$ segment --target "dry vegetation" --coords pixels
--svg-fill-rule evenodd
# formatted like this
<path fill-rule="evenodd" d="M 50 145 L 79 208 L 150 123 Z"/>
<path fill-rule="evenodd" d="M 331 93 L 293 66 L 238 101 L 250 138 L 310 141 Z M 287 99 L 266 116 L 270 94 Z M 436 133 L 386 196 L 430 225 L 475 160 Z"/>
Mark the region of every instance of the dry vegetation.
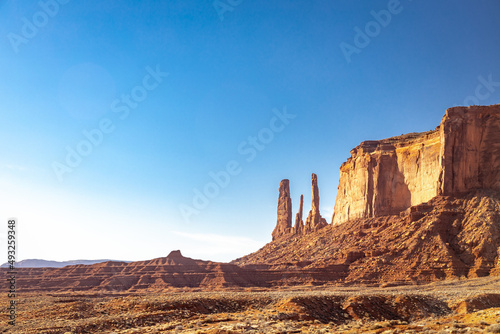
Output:
<path fill-rule="evenodd" d="M 474 333 L 500 333 L 500 277 L 479 278 L 481 279 L 446 281 L 419 286 L 413 285 L 381 288 L 364 286 L 336 287 L 303 287 L 299 289 L 284 289 L 277 291 L 246 291 L 182 292 L 130 294 L 33 294 L 20 296 L 17 327 L 6 326 L 6 313 L 2 314 L 1 333 L 38 333 L 42 334 L 89 333 L 202 333 L 210 334 L 251 333 Z M 6 306 L 7 299 L 2 296 L 1 303 Z"/>

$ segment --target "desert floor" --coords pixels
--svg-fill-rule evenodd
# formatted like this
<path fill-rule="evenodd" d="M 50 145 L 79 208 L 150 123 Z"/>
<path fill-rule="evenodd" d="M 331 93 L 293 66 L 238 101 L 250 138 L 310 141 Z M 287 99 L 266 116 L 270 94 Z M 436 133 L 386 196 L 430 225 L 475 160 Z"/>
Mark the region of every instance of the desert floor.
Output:
<path fill-rule="evenodd" d="M 194 333 L 226 334 L 235 333 L 459 333 L 500 333 L 500 276 L 465 280 L 445 281 L 424 285 L 412 285 L 381 287 L 359 286 L 340 287 L 336 286 L 282 288 L 271 290 L 214 291 L 210 292 L 176 290 L 135 294 L 88 292 L 84 293 L 18 294 L 16 326 L 7 325 L 7 313 L 2 311 L 0 333 Z M 5 311 L 9 301 L 4 293 L 0 298 L 0 303 Z"/>

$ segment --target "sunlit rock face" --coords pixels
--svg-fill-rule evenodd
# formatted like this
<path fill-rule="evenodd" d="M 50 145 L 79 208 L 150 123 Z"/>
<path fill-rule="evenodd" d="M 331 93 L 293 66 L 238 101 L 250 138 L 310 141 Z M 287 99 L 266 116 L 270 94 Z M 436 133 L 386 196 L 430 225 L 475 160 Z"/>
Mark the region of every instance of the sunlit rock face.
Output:
<path fill-rule="evenodd" d="M 318 182 L 316 174 L 312 174 L 311 178 L 312 194 L 312 200 L 311 209 L 305 223 L 304 229 L 304 233 L 308 233 L 319 230 L 327 225 L 326 220 L 321 216 L 319 206 L 320 199 L 319 194 Z"/>
<path fill-rule="evenodd" d="M 482 107 L 481 106 L 449 108 L 440 125 L 436 130 L 423 133 L 414 133 L 376 141 L 365 141 L 351 151 L 351 157 L 341 166 L 338 191 L 332 223 L 339 224 L 352 219 L 377 217 L 402 212 L 411 207 L 428 201 L 437 195 L 449 195 L 458 194 L 476 189 L 500 189 L 500 105 Z"/>
<path fill-rule="evenodd" d="M 292 207 L 290 195 L 290 187 L 289 180 L 285 179 L 281 181 L 279 189 L 278 207 L 277 214 L 277 223 L 272 233 L 273 241 L 283 236 L 296 235 L 302 235 L 314 232 L 328 225 L 327 221 L 321 216 L 319 206 L 320 201 L 317 175 L 313 173 L 311 177 L 312 198 L 311 209 L 304 224 L 303 219 L 303 195 L 301 195 L 298 214 L 297 212 L 294 226 L 291 225 L 292 217 Z"/>
<path fill-rule="evenodd" d="M 292 204 L 290 195 L 290 191 L 289 180 L 285 179 L 281 181 L 279 188 L 279 193 L 277 213 L 277 223 L 275 228 L 272 233 L 273 240 L 290 233 L 292 229 Z"/>
<path fill-rule="evenodd" d="M 366 141 L 351 151 L 351 156 L 340 168 L 339 188 L 335 205 L 335 213 L 332 220 L 333 224 L 338 224 L 351 219 L 374 217 L 398 213 L 407 209 L 411 206 L 425 202 L 437 195 L 437 187 L 439 175 L 440 151 L 441 147 L 439 130 L 429 132 L 407 135 L 376 141 Z"/>
<path fill-rule="evenodd" d="M 295 223 L 292 230 L 292 233 L 295 234 L 299 235 L 303 233 L 304 228 L 303 215 L 303 195 L 301 195 L 300 200 L 299 210 L 297 214 L 296 213 Z"/>
<path fill-rule="evenodd" d="M 440 166 L 442 175 L 439 184 L 439 192 L 445 195 L 457 194 L 480 188 L 500 190 L 500 105 L 493 106 L 478 106 L 454 108 L 448 109 L 446 114 L 441 124 L 440 139 L 443 144 L 441 150 L 441 159 Z"/>

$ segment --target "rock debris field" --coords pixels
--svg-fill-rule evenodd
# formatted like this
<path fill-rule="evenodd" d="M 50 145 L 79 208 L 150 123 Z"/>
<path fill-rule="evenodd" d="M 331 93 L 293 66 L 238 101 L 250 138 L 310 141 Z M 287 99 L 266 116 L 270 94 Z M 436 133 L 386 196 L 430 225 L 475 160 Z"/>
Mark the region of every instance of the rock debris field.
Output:
<path fill-rule="evenodd" d="M 95 293 L 81 294 L 29 294 L 19 296 L 16 326 L 7 326 L 7 314 L 2 313 L 1 333 L 31 333 L 48 334 L 91 333 L 195 333 L 218 334 L 245 333 L 469 333 L 500 333 L 500 277 L 488 277 L 475 279 L 436 282 L 425 285 L 409 285 L 383 288 L 366 286 L 320 287 L 305 287 L 272 291 L 260 291 L 172 292 L 129 294 L 118 293 L 114 294 Z M 4 306 L 8 302 L 5 296 L 0 301 Z"/>

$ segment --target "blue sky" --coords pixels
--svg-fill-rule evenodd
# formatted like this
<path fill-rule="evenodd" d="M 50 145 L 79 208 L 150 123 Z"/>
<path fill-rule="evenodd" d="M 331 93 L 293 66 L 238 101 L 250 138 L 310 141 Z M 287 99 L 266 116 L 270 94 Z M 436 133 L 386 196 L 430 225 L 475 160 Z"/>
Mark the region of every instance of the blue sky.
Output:
<path fill-rule="evenodd" d="M 349 156 L 349 151 L 362 141 L 436 128 L 448 107 L 473 103 L 496 104 L 500 96 L 500 4 L 497 0 L 432 2 L 423 0 L 278 2 L 238 0 L 203 1 L 92 1 L 44 0 L 40 1 L 2 1 L 0 7 L 0 220 L 5 222 L 0 234 L 4 243 L 8 216 L 19 218 L 19 259 L 34 258 L 58 260 L 107 258 L 137 260 L 166 256 L 171 249 L 181 249 L 186 256 L 227 262 L 259 248 L 269 241 L 275 224 L 279 180 L 290 178 L 294 213 L 303 192 L 306 212 L 310 209 L 310 174 L 318 173 L 322 213 L 329 222 L 332 216 L 341 163 Z M 211 176 L 219 175 L 218 185 Z"/>

